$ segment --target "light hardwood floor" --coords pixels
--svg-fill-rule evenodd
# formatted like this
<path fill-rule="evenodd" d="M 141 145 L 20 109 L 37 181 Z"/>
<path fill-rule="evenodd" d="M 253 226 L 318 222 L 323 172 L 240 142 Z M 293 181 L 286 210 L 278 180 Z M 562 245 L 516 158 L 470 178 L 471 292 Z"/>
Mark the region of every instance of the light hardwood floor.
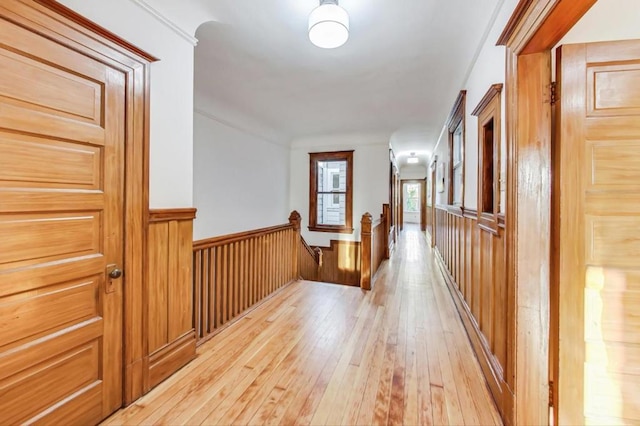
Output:
<path fill-rule="evenodd" d="M 395 254 L 381 268 L 370 293 L 351 287 L 302 281 L 292 284 L 198 349 L 198 358 L 135 403 L 106 420 L 104 424 L 224 424 L 309 424 L 313 425 L 426 424 L 501 424 L 478 364 L 446 286 L 440 276 L 424 237 L 416 227 L 407 227 L 403 233 Z"/>

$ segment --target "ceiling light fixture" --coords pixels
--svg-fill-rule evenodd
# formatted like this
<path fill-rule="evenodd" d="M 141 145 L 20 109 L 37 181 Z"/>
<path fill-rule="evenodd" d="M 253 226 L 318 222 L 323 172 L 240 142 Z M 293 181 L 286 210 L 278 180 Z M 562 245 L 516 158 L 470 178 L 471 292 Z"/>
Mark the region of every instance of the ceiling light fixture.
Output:
<path fill-rule="evenodd" d="M 345 9 L 338 5 L 338 0 L 320 0 L 319 6 L 312 11 L 309 17 L 309 24 L 308 28 L 309 38 L 312 43 L 319 47 L 328 49 L 340 47 L 348 40 L 349 34 L 349 16 Z"/>
<path fill-rule="evenodd" d="M 410 164 L 417 164 L 419 161 L 418 157 L 415 157 L 415 152 L 411 152 L 411 156 L 407 159 L 407 162 Z"/>

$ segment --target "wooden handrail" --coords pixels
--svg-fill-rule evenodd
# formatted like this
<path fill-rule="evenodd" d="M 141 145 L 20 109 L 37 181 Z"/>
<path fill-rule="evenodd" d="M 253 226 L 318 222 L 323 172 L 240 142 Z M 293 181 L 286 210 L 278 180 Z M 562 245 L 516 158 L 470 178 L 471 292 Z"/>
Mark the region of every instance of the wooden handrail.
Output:
<path fill-rule="evenodd" d="M 193 251 L 195 251 L 240 241 L 245 239 L 258 237 L 277 232 L 289 229 L 295 229 L 291 223 L 269 227 L 227 235 L 194 241 L 193 246 Z"/>
<path fill-rule="evenodd" d="M 313 281 L 318 281 L 320 277 L 322 265 L 322 259 L 323 255 L 322 251 L 319 247 L 313 248 L 301 237 L 300 240 L 300 274 L 302 279 Z"/>
<path fill-rule="evenodd" d="M 322 250 L 318 247 L 312 248 L 301 236 L 301 242 L 303 247 L 309 254 L 311 256 L 314 258 L 315 262 L 319 264 L 321 260 L 321 256 Z"/>
<path fill-rule="evenodd" d="M 304 239 L 305 238 L 301 238 L 301 241 L 302 245 L 307 251 L 310 255 L 315 256 L 315 253 L 313 249 Z"/>

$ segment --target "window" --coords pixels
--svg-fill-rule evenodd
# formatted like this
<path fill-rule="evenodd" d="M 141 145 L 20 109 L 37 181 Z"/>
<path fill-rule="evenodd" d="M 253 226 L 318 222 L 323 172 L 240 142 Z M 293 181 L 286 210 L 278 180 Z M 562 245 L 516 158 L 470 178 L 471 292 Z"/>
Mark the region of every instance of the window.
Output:
<path fill-rule="evenodd" d="M 310 153 L 310 207 L 309 230 L 323 232 L 353 233 L 352 220 L 352 187 L 353 151 L 341 151 L 338 152 Z"/>
<path fill-rule="evenodd" d="M 464 158 L 465 122 L 464 118 L 465 114 L 465 109 L 466 91 L 462 90 L 455 103 L 447 121 L 447 126 L 449 137 L 449 184 L 448 204 L 462 207 L 464 199 Z"/>
<path fill-rule="evenodd" d="M 420 213 L 420 184 L 416 183 L 409 183 L 405 185 L 404 210 L 405 213 Z"/>
<path fill-rule="evenodd" d="M 478 224 L 486 230 L 497 232 L 500 200 L 499 186 L 500 156 L 500 142 L 501 96 L 502 84 L 493 84 L 472 114 L 478 118 Z"/>

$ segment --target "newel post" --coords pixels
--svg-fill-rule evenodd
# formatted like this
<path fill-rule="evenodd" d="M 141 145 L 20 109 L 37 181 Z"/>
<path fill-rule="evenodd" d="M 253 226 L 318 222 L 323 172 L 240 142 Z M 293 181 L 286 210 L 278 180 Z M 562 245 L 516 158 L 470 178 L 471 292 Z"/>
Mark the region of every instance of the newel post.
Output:
<path fill-rule="evenodd" d="M 369 290 L 371 289 L 371 270 L 372 248 L 372 224 L 373 222 L 371 214 L 367 212 L 362 216 L 361 223 L 361 271 L 360 286 L 362 289 Z"/>
<path fill-rule="evenodd" d="M 289 219 L 289 223 L 292 225 L 295 232 L 292 250 L 293 254 L 293 274 L 295 279 L 299 279 L 301 275 L 300 268 L 300 256 L 301 234 L 301 217 L 299 213 L 295 210 L 290 213 Z"/>

